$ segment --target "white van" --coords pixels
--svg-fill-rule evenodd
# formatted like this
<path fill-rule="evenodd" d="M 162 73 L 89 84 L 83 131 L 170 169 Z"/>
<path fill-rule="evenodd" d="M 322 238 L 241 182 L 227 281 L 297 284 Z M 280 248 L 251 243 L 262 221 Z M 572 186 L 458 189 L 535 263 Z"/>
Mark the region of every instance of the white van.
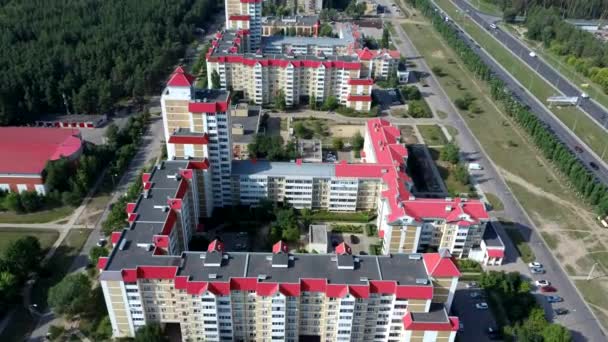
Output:
<path fill-rule="evenodd" d="M 468 169 L 469 171 L 476 170 L 483 170 L 483 167 L 478 163 L 469 163 L 468 165 Z"/>

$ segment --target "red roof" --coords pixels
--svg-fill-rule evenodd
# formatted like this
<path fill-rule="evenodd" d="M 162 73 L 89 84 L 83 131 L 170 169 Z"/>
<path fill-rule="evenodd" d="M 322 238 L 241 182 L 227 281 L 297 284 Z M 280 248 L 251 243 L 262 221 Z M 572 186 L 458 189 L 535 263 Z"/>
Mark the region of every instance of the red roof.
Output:
<path fill-rule="evenodd" d="M 403 321 L 405 330 L 418 331 L 457 331 L 459 328 L 459 321 L 458 317 L 448 317 L 448 322 L 417 322 L 413 321 L 412 314 L 413 313 L 409 312 L 403 317 Z"/>
<path fill-rule="evenodd" d="M 108 257 L 99 257 L 97 265 L 97 267 L 99 270 L 103 270 L 106 266 L 107 265 Z"/>
<path fill-rule="evenodd" d="M 223 252 L 224 250 L 224 244 L 217 239 L 214 239 L 209 245 L 207 251 L 210 252 L 216 251 L 219 252 Z"/>
<path fill-rule="evenodd" d="M 487 249 L 486 252 L 489 257 L 494 258 L 504 258 L 504 254 L 505 254 L 503 249 Z"/>
<path fill-rule="evenodd" d="M 351 247 L 347 244 L 344 241 L 337 246 L 335 250 L 336 254 L 341 254 L 339 255 L 347 254 L 351 254 Z"/>
<path fill-rule="evenodd" d="M 256 294 L 262 296 L 271 296 L 275 294 L 279 289 L 279 287 L 278 283 L 262 283 L 258 282 L 256 285 Z"/>
<path fill-rule="evenodd" d="M 189 74 L 188 75 L 180 65 L 174 71 L 170 77 L 168 83 L 167 81 L 167 86 L 178 87 L 188 87 L 192 86 L 193 82 L 195 81 L 195 77 Z"/>
<path fill-rule="evenodd" d="M 347 101 L 356 101 L 371 102 L 372 99 L 370 95 L 348 95 L 347 97 Z"/>
<path fill-rule="evenodd" d="M 423 256 L 424 263 L 428 274 L 434 277 L 459 277 L 461 274 L 454 262 L 447 256 L 443 256 L 439 253 L 424 253 Z"/>
<path fill-rule="evenodd" d="M 348 84 L 351 85 L 373 85 L 374 83 L 372 79 L 349 79 Z"/>
<path fill-rule="evenodd" d="M 383 174 L 383 170 L 386 170 L 386 166 L 381 165 L 377 164 L 367 164 L 363 163 L 357 164 L 348 164 L 344 161 L 339 163 L 335 165 L 335 175 L 338 177 L 347 177 L 370 178 L 381 178 Z"/>
<path fill-rule="evenodd" d="M 0 127 L 0 174 L 33 174 L 40 175 L 44 169 L 48 161 L 60 159 L 62 157 L 70 157 L 81 151 L 82 142 L 80 132 L 76 129 L 51 128 L 33 127 Z"/>
<path fill-rule="evenodd" d="M 287 253 L 288 251 L 288 247 L 286 243 L 281 240 L 278 241 L 278 242 L 274 244 L 272 248 L 272 252 L 275 254 L 280 253 Z"/>
<path fill-rule="evenodd" d="M 250 20 L 250 16 L 248 15 L 230 15 L 229 18 L 229 20 L 242 21 L 248 21 Z"/>
<path fill-rule="evenodd" d="M 326 288 L 326 292 L 325 292 L 327 297 L 337 298 L 341 298 L 345 297 L 348 292 L 348 287 L 347 285 L 339 284 L 327 284 Z"/>
<path fill-rule="evenodd" d="M 118 232 L 112 232 L 111 237 L 111 242 L 113 245 L 118 243 L 122 235 L 122 231 Z"/>
<path fill-rule="evenodd" d="M 200 136 L 202 135 L 185 135 L 181 134 L 179 135 L 171 135 L 169 138 L 169 143 L 180 144 L 192 144 L 201 145 L 208 144 L 208 136 L 207 134 Z"/>
<path fill-rule="evenodd" d="M 228 108 L 229 99 L 224 102 L 189 102 L 188 107 L 189 112 L 194 113 L 205 113 L 209 114 L 221 112 L 226 112 Z"/>

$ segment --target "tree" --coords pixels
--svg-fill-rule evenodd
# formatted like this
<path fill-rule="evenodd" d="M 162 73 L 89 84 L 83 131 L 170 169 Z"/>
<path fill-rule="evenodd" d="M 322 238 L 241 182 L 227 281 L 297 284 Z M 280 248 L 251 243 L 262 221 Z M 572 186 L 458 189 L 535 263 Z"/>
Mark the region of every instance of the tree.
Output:
<path fill-rule="evenodd" d="M 54 286 L 49 289 L 48 302 L 55 312 L 70 317 L 82 312 L 87 308 L 87 305 L 90 298 L 91 286 L 91 282 L 85 274 L 81 273 L 77 273 L 73 274 L 69 274 Z"/>
<path fill-rule="evenodd" d="M 294 135 L 299 138 L 304 139 L 311 139 L 313 136 L 313 132 L 309 129 L 300 121 L 296 121 L 294 125 Z"/>
<path fill-rule="evenodd" d="M 351 144 L 353 148 L 355 151 L 359 151 L 363 149 L 364 143 L 364 139 L 362 135 L 358 132 L 356 132 L 351 139 Z"/>
<path fill-rule="evenodd" d="M 338 137 L 334 137 L 332 140 L 332 145 L 335 150 L 340 151 L 344 148 L 344 143 L 342 138 Z"/>
<path fill-rule="evenodd" d="M 107 248 L 98 246 L 95 246 L 90 250 L 89 255 L 90 263 L 93 265 L 97 265 L 97 263 L 100 257 L 104 257 L 108 256 L 108 252 Z"/>
<path fill-rule="evenodd" d="M 19 193 L 14 192 L 10 192 L 5 196 L 4 201 L 4 206 L 8 209 L 17 213 L 21 213 L 25 211 L 21 203 L 21 199 Z"/>
<path fill-rule="evenodd" d="M 14 302 L 17 297 L 19 293 L 19 283 L 17 278 L 14 274 L 5 271 L 0 273 L 0 306 L 5 307 Z"/>
<path fill-rule="evenodd" d="M 165 342 L 169 340 L 163 335 L 162 330 L 159 324 L 154 323 L 150 323 L 143 326 L 136 331 L 134 341 L 137 342 Z"/>
<path fill-rule="evenodd" d="M 24 212 L 33 212 L 38 210 L 43 207 L 44 203 L 44 198 L 35 191 L 25 191 L 20 194 L 21 207 L 22 206 Z"/>
<path fill-rule="evenodd" d="M 286 103 L 285 94 L 283 90 L 281 88 L 277 93 L 274 99 L 274 105 L 275 109 L 282 111 L 285 111 L 287 107 Z"/>
<path fill-rule="evenodd" d="M 25 279 L 29 273 L 38 270 L 40 261 L 42 257 L 42 250 L 38 239 L 32 236 L 26 236 L 11 243 L 5 251 L 3 257 L 4 262 L 12 274 L 21 279 Z"/>
<path fill-rule="evenodd" d="M 213 70 L 211 76 L 211 85 L 212 89 L 220 89 L 221 87 L 221 81 L 219 73 L 218 74 L 217 70 Z"/>
<path fill-rule="evenodd" d="M 549 324 L 544 327 L 542 331 L 542 335 L 545 341 L 556 342 L 568 342 L 572 341 L 572 336 L 569 330 L 562 326 L 557 324 Z"/>
<path fill-rule="evenodd" d="M 459 147 L 455 144 L 453 142 L 449 142 L 449 143 L 445 145 L 443 149 L 441 150 L 440 155 L 441 160 L 442 160 L 452 163 L 450 164 L 454 164 L 458 163 L 459 159 Z"/>
<path fill-rule="evenodd" d="M 327 96 L 322 105 L 321 108 L 324 111 L 332 111 L 338 108 L 339 107 L 339 103 L 338 99 L 334 96 Z"/>
<path fill-rule="evenodd" d="M 108 145 L 115 146 L 118 142 L 119 133 L 119 129 L 117 125 L 113 122 L 111 123 L 110 123 L 106 129 L 105 138 L 106 136 L 106 142 Z"/>
<path fill-rule="evenodd" d="M 293 226 L 291 227 L 285 228 L 282 233 L 282 239 L 289 242 L 296 242 L 299 240 L 300 236 L 300 232 L 298 227 L 297 226 Z"/>
<path fill-rule="evenodd" d="M 317 110 L 318 105 L 316 100 L 316 96 L 312 95 L 310 95 L 309 98 L 309 108 L 312 110 Z"/>
<path fill-rule="evenodd" d="M 325 22 L 326 23 L 323 23 L 319 29 L 319 31 L 318 35 L 322 37 L 332 37 L 333 35 L 333 29 L 331 25 Z"/>
<path fill-rule="evenodd" d="M 389 48 L 390 34 L 390 33 L 387 27 L 385 26 L 384 26 L 380 43 L 380 47 L 383 48 L 387 49 Z"/>
<path fill-rule="evenodd" d="M 467 168 L 461 164 L 458 164 L 454 169 L 454 175 L 457 181 L 464 185 L 468 185 L 470 182 L 469 174 Z"/>

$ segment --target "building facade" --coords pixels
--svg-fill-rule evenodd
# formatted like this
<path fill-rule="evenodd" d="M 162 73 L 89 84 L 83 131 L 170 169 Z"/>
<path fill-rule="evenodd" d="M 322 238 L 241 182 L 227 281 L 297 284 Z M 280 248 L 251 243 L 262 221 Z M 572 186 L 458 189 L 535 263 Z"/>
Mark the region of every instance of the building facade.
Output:
<path fill-rule="evenodd" d="M 296 36 L 311 37 L 317 37 L 319 32 L 320 23 L 317 16 L 307 16 L 298 15 L 294 16 L 270 17 L 263 17 L 261 22 L 262 32 L 262 37 L 266 37 L 281 34 L 287 34 Z"/>
<path fill-rule="evenodd" d="M 117 234 L 116 245 L 109 257 L 100 258 L 98 266 L 101 271 L 100 280 L 115 337 L 133 336 L 138 327 L 150 323 L 179 325 L 182 341 L 296 341 L 316 338 L 321 341 L 454 341 L 459 324 L 457 317 L 447 316 L 460 274 L 448 254 L 402 254 L 386 256 L 355 256 L 350 254 L 350 247 L 344 243 L 336 247 L 335 254 L 291 254 L 282 242 L 275 243 L 272 253 L 227 252 L 218 240 L 213 241 L 206 252 L 183 252 L 177 255 L 163 255 L 132 240 L 136 227 Z"/>
<path fill-rule="evenodd" d="M 161 96 L 161 104 L 164 130 L 168 159 L 198 160 L 210 165 L 210 183 L 200 183 L 202 193 L 208 193 L 210 205 L 205 212 L 205 216 L 210 216 L 212 208 L 231 204 L 230 183 L 232 147 L 231 138 L 231 110 L 229 92 L 221 90 L 201 89 L 194 88 L 194 78 L 186 73 L 179 66 L 171 76 Z"/>

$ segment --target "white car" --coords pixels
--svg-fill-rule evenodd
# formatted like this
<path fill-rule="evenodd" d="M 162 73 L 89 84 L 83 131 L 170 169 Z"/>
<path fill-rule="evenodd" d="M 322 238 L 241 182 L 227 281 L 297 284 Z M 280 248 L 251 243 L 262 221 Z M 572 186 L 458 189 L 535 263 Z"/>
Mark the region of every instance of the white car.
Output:
<path fill-rule="evenodd" d="M 535 52 L 531 52 L 530 51 L 529 56 L 535 58 L 533 57 L 537 57 L 536 56 Z"/>
<path fill-rule="evenodd" d="M 498 27 L 494 24 L 490 24 L 490 28 L 495 29 Z"/>
<path fill-rule="evenodd" d="M 528 267 L 531 268 L 543 268 L 543 265 L 541 263 L 534 261 L 536 262 L 532 262 L 528 264 Z"/>
<path fill-rule="evenodd" d="M 543 287 L 550 286 L 551 283 L 549 281 L 543 279 L 535 281 L 535 285 L 538 287 Z"/>
<path fill-rule="evenodd" d="M 587 99 L 589 98 L 589 95 L 588 94 L 583 92 L 581 95 L 582 98 Z"/>
<path fill-rule="evenodd" d="M 484 310 L 488 309 L 488 304 L 485 302 L 480 302 L 482 303 L 477 303 L 475 306 L 477 309 Z"/>

